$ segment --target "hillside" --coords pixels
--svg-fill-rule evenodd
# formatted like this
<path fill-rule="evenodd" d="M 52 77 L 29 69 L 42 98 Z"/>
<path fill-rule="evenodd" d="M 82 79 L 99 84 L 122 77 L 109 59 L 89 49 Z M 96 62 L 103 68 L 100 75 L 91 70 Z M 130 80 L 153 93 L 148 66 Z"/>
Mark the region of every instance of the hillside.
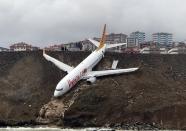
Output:
<path fill-rule="evenodd" d="M 106 69 L 110 68 L 113 60 L 118 59 L 119 61 L 118 68 L 126 68 L 140 66 L 140 70 L 136 73 L 98 78 L 96 83 L 92 85 L 89 85 L 84 81 L 79 82 L 74 89 L 64 96 L 58 99 L 51 98 L 56 85 L 65 74 L 65 72 L 61 71 L 51 63 L 45 60 L 42 56 L 42 52 L 0 52 L 0 99 L 1 103 L 0 110 L 0 124 L 3 125 L 40 124 L 57 125 L 63 127 L 83 127 L 98 126 L 121 127 L 126 128 L 127 124 L 132 125 L 138 124 L 143 125 L 144 123 L 161 128 L 172 129 L 186 129 L 186 55 L 137 55 L 113 53 L 106 53 L 104 58 L 95 69 L 98 70 Z M 75 66 L 83 60 L 91 52 L 49 52 L 50 55 L 70 65 Z"/>

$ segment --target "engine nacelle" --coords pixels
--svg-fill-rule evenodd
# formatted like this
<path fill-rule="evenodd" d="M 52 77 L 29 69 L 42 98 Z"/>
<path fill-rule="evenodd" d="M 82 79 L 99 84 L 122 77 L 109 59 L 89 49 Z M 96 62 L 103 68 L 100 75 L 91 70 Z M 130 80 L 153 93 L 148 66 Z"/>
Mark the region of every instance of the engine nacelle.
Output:
<path fill-rule="evenodd" d="M 91 84 L 95 83 L 96 81 L 96 77 L 89 77 L 91 78 L 87 79 L 87 82 Z"/>

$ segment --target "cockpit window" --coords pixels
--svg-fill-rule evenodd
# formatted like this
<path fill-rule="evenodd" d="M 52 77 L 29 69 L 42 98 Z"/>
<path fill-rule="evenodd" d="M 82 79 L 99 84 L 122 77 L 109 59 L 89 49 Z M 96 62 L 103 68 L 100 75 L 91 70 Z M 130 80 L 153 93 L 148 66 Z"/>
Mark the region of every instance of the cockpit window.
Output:
<path fill-rule="evenodd" d="M 60 89 L 56 89 L 56 91 L 62 91 L 64 89 L 62 88 Z"/>

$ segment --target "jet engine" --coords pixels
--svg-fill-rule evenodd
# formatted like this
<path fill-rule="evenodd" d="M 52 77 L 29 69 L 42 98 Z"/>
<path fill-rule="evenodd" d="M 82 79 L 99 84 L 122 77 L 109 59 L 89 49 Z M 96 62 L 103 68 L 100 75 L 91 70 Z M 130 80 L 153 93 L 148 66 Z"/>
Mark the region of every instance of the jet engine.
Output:
<path fill-rule="evenodd" d="M 92 84 L 96 82 L 96 77 L 89 77 L 91 78 L 87 79 L 87 83 Z"/>

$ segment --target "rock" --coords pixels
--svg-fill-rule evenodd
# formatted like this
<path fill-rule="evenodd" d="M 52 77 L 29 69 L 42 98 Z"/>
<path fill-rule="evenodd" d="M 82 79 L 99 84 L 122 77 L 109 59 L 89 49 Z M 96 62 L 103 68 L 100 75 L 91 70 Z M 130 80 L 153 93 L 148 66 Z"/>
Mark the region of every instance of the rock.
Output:
<path fill-rule="evenodd" d="M 42 123 L 52 123 L 58 121 L 62 121 L 60 120 L 63 119 L 63 114 L 65 109 L 64 108 L 63 102 L 58 100 L 54 100 L 52 101 L 51 101 L 47 104 L 42 107 L 39 113 L 39 115 L 37 119 L 37 122 Z M 59 125 L 60 122 L 58 122 Z"/>

